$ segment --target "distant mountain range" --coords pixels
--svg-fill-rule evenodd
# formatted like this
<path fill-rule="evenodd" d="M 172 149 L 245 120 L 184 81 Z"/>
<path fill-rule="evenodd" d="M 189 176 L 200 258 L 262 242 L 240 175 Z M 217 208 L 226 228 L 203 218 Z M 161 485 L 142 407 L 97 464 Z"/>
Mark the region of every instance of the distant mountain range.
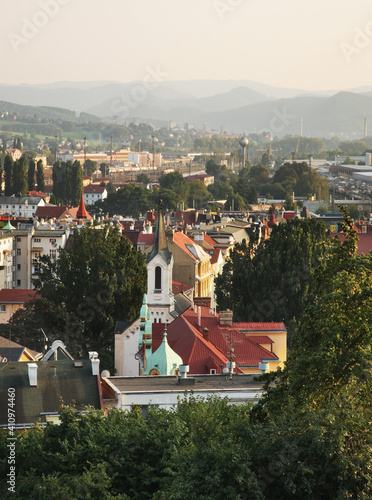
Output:
<path fill-rule="evenodd" d="M 300 135 L 301 127 L 305 136 L 327 137 L 335 135 L 350 139 L 364 137 L 364 118 L 372 125 L 372 86 L 344 91 L 329 91 L 309 92 L 303 89 L 291 89 L 275 87 L 250 81 L 195 80 L 175 82 L 156 82 L 149 79 L 147 83 L 141 82 L 122 83 L 118 82 L 60 82 L 42 85 L 0 85 L 0 110 L 11 111 L 12 103 L 14 112 L 21 112 L 15 105 L 23 105 L 31 108 L 23 114 L 33 114 L 32 106 L 43 107 L 36 115 L 43 109 L 49 113 L 55 108 L 56 116 L 60 119 L 73 119 L 74 113 L 89 113 L 107 121 L 115 121 L 119 123 L 127 123 L 135 119 L 148 122 L 158 126 L 165 125 L 172 121 L 183 127 L 185 123 L 192 123 L 197 128 L 223 130 L 230 133 L 245 133 L 265 131 L 271 132 L 273 136 Z"/>

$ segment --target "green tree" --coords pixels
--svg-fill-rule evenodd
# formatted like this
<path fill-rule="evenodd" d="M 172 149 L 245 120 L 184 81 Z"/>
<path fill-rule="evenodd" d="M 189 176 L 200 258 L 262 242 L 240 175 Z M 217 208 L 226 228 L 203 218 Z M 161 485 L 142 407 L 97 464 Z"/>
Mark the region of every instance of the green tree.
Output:
<path fill-rule="evenodd" d="M 0 192 L 2 192 L 2 184 L 4 169 L 4 161 L 3 156 L 4 155 L 0 154 Z"/>
<path fill-rule="evenodd" d="M 372 330 L 370 326 L 372 287 L 370 277 L 372 269 L 372 255 L 357 254 L 357 235 L 347 211 L 341 207 L 344 216 L 343 231 L 346 239 L 342 244 L 338 239 L 332 241 L 332 247 L 315 270 L 313 278 L 314 298 L 305 310 L 299 323 L 298 330 L 292 341 L 292 348 L 284 370 L 267 376 L 267 392 L 254 408 L 252 418 L 261 423 L 256 441 L 260 443 L 255 463 L 259 470 L 267 460 L 267 452 L 275 450 L 271 457 L 272 463 L 278 464 L 266 485 L 267 497 L 280 493 L 279 498 L 368 498 L 372 495 L 371 452 L 372 433 L 370 426 L 372 411 L 369 397 L 372 387 L 371 369 L 372 363 Z M 276 378 L 276 385 L 270 384 Z"/>
<path fill-rule="evenodd" d="M 34 159 L 29 161 L 28 170 L 28 191 L 34 191 L 35 187 L 35 173 L 36 167 Z"/>
<path fill-rule="evenodd" d="M 90 177 L 97 169 L 97 162 L 89 159 L 87 159 L 84 164 L 84 168 L 85 174 L 86 175 Z"/>
<path fill-rule="evenodd" d="M 118 191 L 109 192 L 107 198 L 103 201 L 98 201 L 95 205 L 98 209 L 102 209 L 103 212 L 111 215 L 120 214 L 124 216 L 131 216 L 137 218 L 142 214 L 154 206 L 153 202 L 150 199 L 150 195 L 149 191 L 141 186 L 138 186 L 134 184 L 127 184 L 119 188 Z"/>
<path fill-rule="evenodd" d="M 71 172 L 71 189 L 70 198 L 72 206 L 78 206 L 81 199 L 81 195 L 83 191 L 83 175 L 82 168 L 79 161 L 74 161 Z"/>
<path fill-rule="evenodd" d="M 64 162 L 56 161 L 53 165 L 52 173 L 53 189 L 53 194 L 58 203 L 65 198 L 65 192 L 64 169 Z"/>
<path fill-rule="evenodd" d="M 68 347 L 69 352 L 76 358 L 87 357 L 87 352 L 84 348 L 84 323 L 76 314 L 67 310 L 62 303 L 58 303 L 54 302 L 48 298 L 38 298 L 27 303 L 24 308 L 18 309 L 12 317 L 9 324 L 2 325 L 1 331 L 1 335 L 7 338 L 10 338 L 22 345 L 26 345 L 31 349 L 40 352 L 44 352 L 45 339 L 41 329 L 43 329 L 48 338 L 48 347 L 55 340 L 62 340 Z"/>
<path fill-rule="evenodd" d="M 221 273 L 216 279 L 216 294 L 219 310 L 228 309 L 233 310 L 235 319 L 239 321 L 283 321 L 287 322 L 299 319 L 305 307 L 313 298 L 312 270 L 317 266 L 329 248 L 330 242 L 330 237 L 323 222 L 313 219 L 295 220 L 273 227 L 270 238 L 257 244 L 252 236 L 248 244 L 244 243 L 236 245 Z"/>
<path fill-rule="evenodd" d="M 202 181 L 196 180 L 198 181 L 193 181 L 189 183 L 188 188 L 188 197 L 187 201 L 188 207 L 193 208 L 200 209 L 204 207 L 211 198 L 211 194 L 206 187 Z"/>
<path fill-rule="evenodd" d="M 13 194 L 20 196 L 27 196 L 28 190 L 28 182 L 27 176 L 28 166 L 28 162 L 26 157 L 22 156 L 20 159 L 15 161 L 13 167 L 13 179 L 12 186 Z"/>
<path fill-rule="evenodd" d="M 107 177 L 109 170 L 109 165 L 106 164 L 108 163 L 101 163 L 99 169 L 100 167 L 101 172 L 103 177 Z"/>
<path fill-rule="evenodd" d="M 150 183 L 150 179 L 147 174 L 141 173 L 138 176 L 137 174 L 137 179 L 136 177 L 137 182 L 142 182 L 140 183 L 146 184 Z"/>
<path fill-rule="evenodd" d="M 37 190 L 40 192 L 44 192 L 45 187 L 45 183 L 44 172 L 43 164 L 42 160 L 39 160 L 37 163 L 36 182 L 37 180 Z"/>
<path fill-rule="evenodd" d="M 355 204 L 350 204 L 347 209 L 348 209 L 349 216 L 354 220 L 357 221 L 360 219 L 361 213 L 358 209 L 358 206 Z"/>
<path fill-rule="evenodd" d="M 249 171 L 249 178 L 258 185 L 266 183 L 269 181 L 269 177 L 270 173 L 269 168 L 265 166 L 260 164 L 261 165 L 252 166 Z"/>
<path fill-rule="evenodd" d="M 128 240 L 122 236 L 116 228 L 106 226 L 103 230 L 84 228 L 74 234 L 70 248 L 62 251 L 56 261 L 51 260 L 48 256 L 41 256 L 40 261 L 39 277 L 33 281 L 41 295 L 59 306 L 63 303 L 67 311 L 74 314 L 80 320 L 84 322 L 84 351 L 93 350 L 109 353 L 113 351 L 113 339 L 112 332 L 116 320 L 134 320 L 138 315 L 146 285 L 146 268 L 144 264 L 144 255 L 135 250 Z"/>
<path fill-rule="evenodd" d="M 11 155 L 7 154 L 4 159 L 4 168 L 5 186 L 5 190 L 4 192 L 5 196 L 11 196 L 13 193 L 13 169 L 14 163 L 13 159 Z"/>

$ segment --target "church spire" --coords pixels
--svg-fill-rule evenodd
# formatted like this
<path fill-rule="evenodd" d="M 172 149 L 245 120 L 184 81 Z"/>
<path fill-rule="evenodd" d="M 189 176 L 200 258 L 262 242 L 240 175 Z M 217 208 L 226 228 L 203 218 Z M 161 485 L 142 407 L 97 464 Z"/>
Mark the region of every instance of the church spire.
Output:
<path fill-rule="evenodd" d="M 80 204 L 77 212 L 76 217 L 80 219 L 86 219 L 88 216 L 88 214 L 86 210 L 83 196 L 83 192 L 82 190 Z"/>
<path fill-rule="evenodd" d="M 153 246 L 147 257 L 148 264 L 156 255 L 160 254 L 164 258 L 166 262 L 169 262 L 171 258 L 171 253 L 168 249 L 167 239 L 165 231 L 164 216 L 162 205 L 162 200 L 159 200 L 158 213 L 156 228 L 155 233 Z"/>

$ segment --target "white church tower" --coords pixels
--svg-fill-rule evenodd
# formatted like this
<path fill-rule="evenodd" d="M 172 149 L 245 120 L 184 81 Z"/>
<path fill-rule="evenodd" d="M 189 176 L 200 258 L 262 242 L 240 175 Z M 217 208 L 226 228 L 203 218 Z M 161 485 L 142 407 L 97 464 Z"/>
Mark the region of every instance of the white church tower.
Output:
<path fill-rule="evenodd" d="M 168 248 L 164 222 L 164 216 L 160 200 L 159 205 L 157 223 L 153 245 L 147 256 L 147 273 L 148 277 L 147 302 L 150 312 L 151 321 L 154 323 L 168 323 L 172 322 L 174 318 L 171 314 L 174 310 L 174 297 L 172 289 L 173 256 Z"/>

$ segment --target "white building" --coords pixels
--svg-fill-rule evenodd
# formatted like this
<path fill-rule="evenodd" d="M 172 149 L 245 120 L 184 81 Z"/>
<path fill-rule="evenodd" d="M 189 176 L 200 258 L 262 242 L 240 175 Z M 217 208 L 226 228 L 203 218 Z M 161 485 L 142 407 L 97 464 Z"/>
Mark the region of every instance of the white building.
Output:
<path fill-rule="evenodd" d="M 84 203 L 87 205 L 92 205 L 96 203 L 98 201 L 102 201 L 107 198 L 108 193 L 106 187 L 92 184 L 91 184 L 84 187 Z"/>
<path fill-rule="evenodd" d="M 205 399 L 212 396 L 227 397 L 232 404 L 243 404 L 249 401 L 255 402 L 263 393 L 263 382 L 254 381 L 252 375 L 234 375 L 231 380 L 226 380 L 225 375 L 193 375 L 190 379 L 177 376 L 106 377 L 102 377 L 102 390 L 106 408 L 116 408 L 130 411 L 133 405 L 139 405 L 145 413 L 148 408 L 156 406 L 160 408 L 170 409 L 178 404 L 179 399 L 187 398 L 191 395 Z M 188 366 L 182 365 L 180 371 L 187 370 Z"/>
<path fill-rule="evenodd" d="M 0 213 L 4 215 L 8 215 L 13 217 L 32 218 L 35 214 L 36 211 L 39 206 L 45 206 L 45 200 L 41 197 L 21 197 L 11 196 L 7 197 L 3 196 L 0 199 Z"/>

